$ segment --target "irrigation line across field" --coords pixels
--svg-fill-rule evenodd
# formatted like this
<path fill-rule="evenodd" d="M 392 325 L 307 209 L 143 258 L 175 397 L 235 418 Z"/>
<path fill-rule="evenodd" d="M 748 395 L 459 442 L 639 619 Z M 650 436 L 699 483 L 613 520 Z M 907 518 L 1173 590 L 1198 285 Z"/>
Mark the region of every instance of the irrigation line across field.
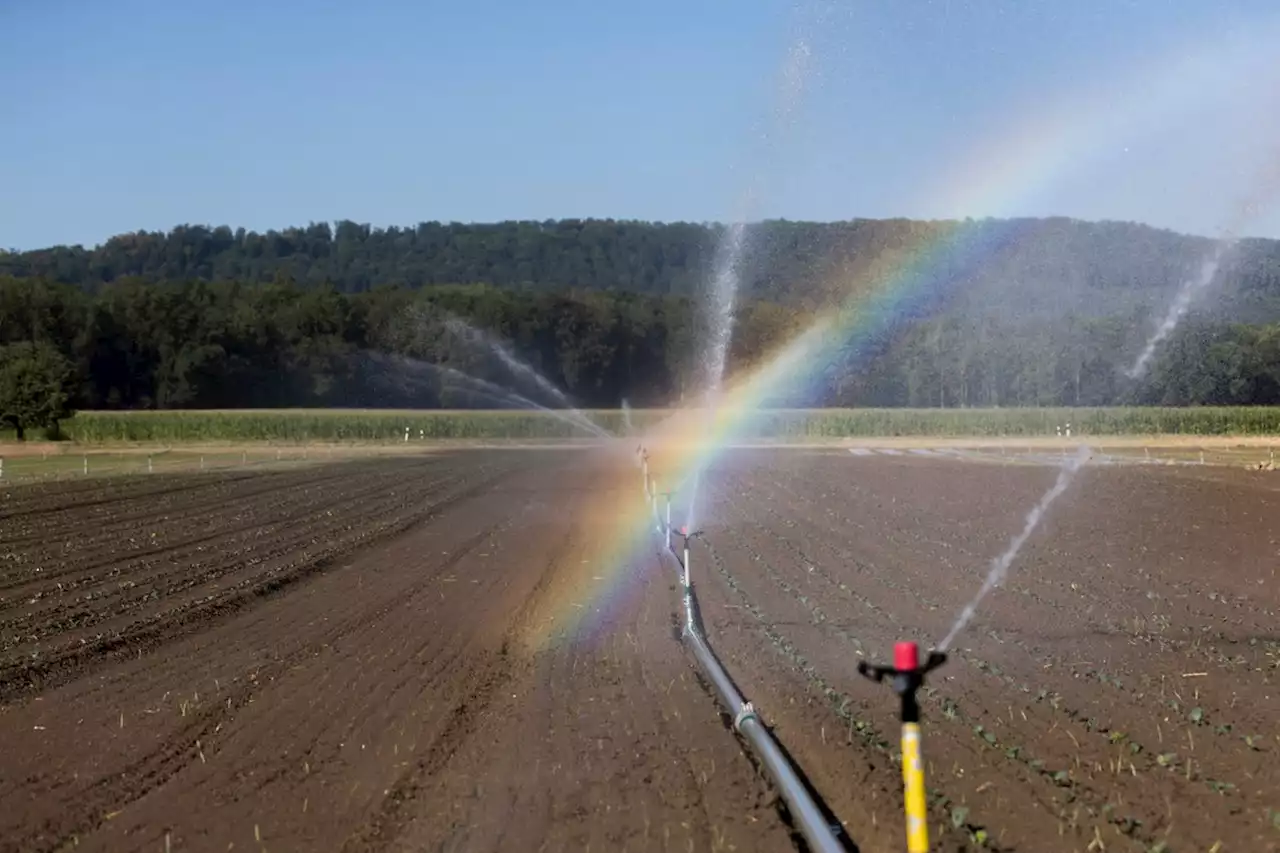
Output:
<path fill-rule="evenodd" d="M 645 498 L 652 511 L 656 531 L 665 543 L 664 553 L 669 554 L 679 567 L 683 591 L 684 623 L 683 635 L 698 662 L 713 685 L 721 701 L 732 717 L 734 728 L 749 745 L 778 788 L 798 829 L 813 853 L 840 853 L 847 849 L 838 836 L 839 828 L 830 823 L 796 771 L 759 717 L 753 705 L 741 695 L 709 645 L 701 620 L 690 574 L 689 541 L 699 534 L 686 528 L 678 532 L 683 541 L 681 550 L 677 550 L 672 540 L 673 530 L 670 523 L 670 493 L 662 495 L 666 498 L 665 519 L 658 506 L 658 494 L 649 474 L 647 452 L 639 447 L 637 454 L 642 473 Z"/>

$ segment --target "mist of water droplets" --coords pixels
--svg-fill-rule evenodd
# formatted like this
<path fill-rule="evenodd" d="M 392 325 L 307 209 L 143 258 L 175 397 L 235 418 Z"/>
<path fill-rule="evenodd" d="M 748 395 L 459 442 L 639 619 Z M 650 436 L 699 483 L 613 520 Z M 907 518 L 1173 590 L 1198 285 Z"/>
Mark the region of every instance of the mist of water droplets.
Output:
<path fill-rule="evenodd" d="M 993 561 L 989 572 L 977 594 L 962 610 L 948 633 L 937 647 L 941 651 L 948 649 L 957 636 L 965 629 L 975 616 L 979 605 L 992 590 L 1004 580 L 1023 546 L 1042 521 L 1050 507 L 1068 488 L 1089 457 L 1089 449 L 1083 445 L 1077 454 L 1068 458 L 1063 464 L 1053 485 L 1030 510 L 1020 533 L 1012 539 L 1005 551 Z"/>

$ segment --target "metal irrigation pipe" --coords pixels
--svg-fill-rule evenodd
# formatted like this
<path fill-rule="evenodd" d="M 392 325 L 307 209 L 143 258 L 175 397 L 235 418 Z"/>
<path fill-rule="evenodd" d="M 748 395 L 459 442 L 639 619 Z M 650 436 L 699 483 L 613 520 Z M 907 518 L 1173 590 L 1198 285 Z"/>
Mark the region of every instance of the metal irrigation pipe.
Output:
<path fill-rule="evenodd" d="M 694 618 L 696 603 L 691 586 L 685 586 L 685 602 L 687 621 L 685 635 L 694 655 L 714 686 L 722 703 L 733 715 L 733 727 L 748 743 L 777 786 L 797 827 L 814 853 L 839 853 L 845 849 L 836 836 L 826 818 L 795 770 L 758 716 L 753 704 L 743 699 L 705 639 L 699 620 Z"/>
<path fill-rule="evenodd" d="M 670 505 L 668 496 L 667 535 L 667 549 L 680 566 L 686 621 L 684 634 L 695 657 L 715 688 L 721 702 L 732 715 L 734 728 L 748 744 L 777 786 L 800 833 L 814 853 L 842 853 L 845 848 L 797 773 L 759 717 L 752 703 L 744 700 L 707 642 L 700 618 L 696 616 L 697 604 L 690 578 L 689 540 L 702 535 L 702 531 L 689 532 L 683 527 L 679 532 L 683 539 L 682 558 L 671 545 Z"/>

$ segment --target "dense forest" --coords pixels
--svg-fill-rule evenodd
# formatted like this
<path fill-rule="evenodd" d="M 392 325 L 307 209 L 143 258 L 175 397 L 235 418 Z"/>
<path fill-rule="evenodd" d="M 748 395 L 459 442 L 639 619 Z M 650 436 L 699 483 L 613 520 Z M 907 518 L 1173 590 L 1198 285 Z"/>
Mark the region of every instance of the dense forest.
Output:
<path fill-rule="evenodd" d="M 125 234 L 92 249 L 66 247 L 0 254 L 0 399 L 27 399 L 0 412 L 12 425 L 46 423 L 71 408 L 151 408 L 317 406 L 444 406 L 559 405 L 556 397 L 511 366 L 507 352 L 531 365 L 581 405 L 672 405 L 695 391 L 704 288 L 711 274 L 721 226 L 568 220 L 378 229 L 345 221 L 265 233 L 182 225 L 170 232 Z M 973 406 L 1280 403 L 1280 241 L 1240 242 L 1142 380 L 1130 381 L 1123 374 L 1183 283 L 1213 247 L 1210 241 L 1131 224 L 1048 219 L 953 223 L 895 220 L 830 223 L 764 222 L 750 228 L 730 364 L 736 369 L 757 361 L 828 308 L 859 297 L 858 288 L 894 288 L 892 268 L 913 269 L 915 297 L 856 348 L 838 349 L 822 370 L 823 385 L 790 402 L 809 405 Z"/>

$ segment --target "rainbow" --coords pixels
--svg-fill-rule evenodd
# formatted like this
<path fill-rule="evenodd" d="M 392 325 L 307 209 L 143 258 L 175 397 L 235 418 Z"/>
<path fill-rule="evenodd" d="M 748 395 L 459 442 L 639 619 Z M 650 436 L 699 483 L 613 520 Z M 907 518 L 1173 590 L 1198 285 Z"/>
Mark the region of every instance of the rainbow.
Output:
<path fill-rule="evenodd" d="M 672 521 L 678 527 L 689 519 L 690 492 L 710 464 L 746 433 L 768 405 L 811 401 L 826 369 L 838 361 L 848 363 L 866 355 L 899 324 L 926 312 L 961 281 L 1038 226 L 1026 219 L 1001 222 L 945 219 L 924 224 L 913 240 L 872 260 L 865 269 L 840 281 L 846 297 L 758 366 L 728 382 L 715 408 L 681 410 L 649 432 L 643 441 L 651 454 L 659 490 L 680 491 L 683 516 Z M 1272 74 L 1273 47 L 1280 38 L 1280 14 L 1216 41 L 1202 39 L 1115 74 L 1105 73 L 1105 86 L 1084 87 L 1059 100 L 1041 105 L 965 158 L 939 190 L 920 202 L 918 209 L 939 209 L 951 217 L 978 210 L 989 216 L 1008 216 L 1093 157 L 1114 149 L 1136 133 L 1160 130 L 1182 111 L 1211 96 L 1241 74 Z M 635 500 L 624 499 L 617 508 L 615 535 L 594 564 L 603 574 L 589 605 L 561 611 L 560 636 L 580 635 L 586 619 L 601 624 L 654 562 L 640 557 L 656 542 L 651 509 L 643 494 L 640 474 L 628 466 L 621 489 L 631 488 Z"/>

